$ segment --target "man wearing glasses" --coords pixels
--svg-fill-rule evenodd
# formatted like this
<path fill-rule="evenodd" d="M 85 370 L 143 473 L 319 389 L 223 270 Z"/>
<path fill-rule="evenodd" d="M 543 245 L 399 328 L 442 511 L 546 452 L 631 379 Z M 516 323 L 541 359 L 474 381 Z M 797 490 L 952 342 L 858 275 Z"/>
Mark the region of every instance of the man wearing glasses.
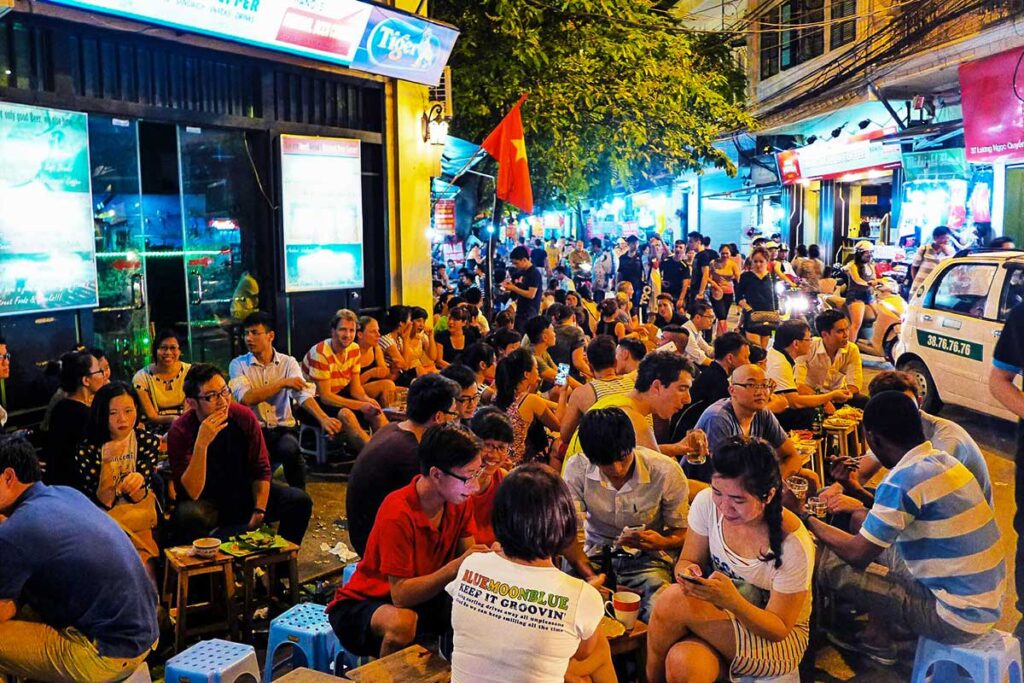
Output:
<path fill-rule="evenodd" d="M 362 559 L 350 581 L 338 591 L 326 610 L 331 624 L 344 649 L 358 656 L 385 656 L 406 647 L 422 634 L 449 634 L 451 630 L 451 601 L 443 588 L 457 577 L 462 561 L 473 553 L 490 551 L 487 546 L 475 544 L 475 524 L 471 498 L 477 491 L 482 467 L 480 440 L 465 428 L 454 424 L 437 424 L 426 430 L 418 449 L 420 472 L 409 484 L 387 495 L 377 515 Z M 441 652 L 450 655 L 450 640 Z"/>
<path fill-rule="evenodd" d="M 714 350 L 711 344 L 704 339 L 704 333 L 714 327 L 715 319 L 712 307 L 706 301 L 698 300 L 692 304 L 689 310 L 691 318 L 683 326 L 689 333 L 688 343 L 683 353 L 693 364 L 702 367 L 710 365 L 714 359 Z"/>
<path fill-rule="evenodd" d="M 476 379 L 476 374 L 467 366 L 459 364 L 453 364 L 442 370 L 441 375 L 455 382 L 460 388 L 460 393 L 456 398 L 456 411 L 458 415 L 457 419 L 461 425 L 468 427 L 479 406 L 479 386 Z"/>
<path fill-rule="evenodd" d="M 379 509 L 387 495 L 405 486 L 420 472 L 419 444 L 424 434 L 431 426 L 456 420 L 459 416 L 456 399 L 461 396 L 459 384 L 436 373 L 420 376 L 411 384 L 407 398 L 406 420 L 389 424 L 375 433 L 356 459 L 349 477 L 346 504 L 350 542 L 354 549 L 363 556 Z"/>
<path fill-rule="evenodd" d="M 707 407 L 695 426 L 706 433 L 710 451 L 713 455 L 718 446 L 733 436 L 756 437 L 766 440 L 775 449 L 783 479 L 801 470 L 801 462 L 795 446 L 767 406 L 775 386 L 766 376 L 764 370 L 756 365 L 748 364 L 739 367 L 732 372 L 729 390 L 730 398 L 720 400 Z M 687 468 L 687 476 L 710 482 L 710 463 Z"/>
<path fill-rule="evenodd" d="M 168 453 L 173 476 L 181 495 L 173 518 L 179 542 L 187 543 L 212 533 L 221 538 L 261 527 L 265 523 L 280 521 L 278 534 L 296 544 L 301 544 L 312 512 L 312 501 L 305 491 L 272 481 L 269 458 L 259 422 L 249 408 L 231 401 L 231 391 L 222 372 L 212 364 L 194 364 L 184 379 L 184 391 L 188 410 L 173 423 L 168 434 Z"/>

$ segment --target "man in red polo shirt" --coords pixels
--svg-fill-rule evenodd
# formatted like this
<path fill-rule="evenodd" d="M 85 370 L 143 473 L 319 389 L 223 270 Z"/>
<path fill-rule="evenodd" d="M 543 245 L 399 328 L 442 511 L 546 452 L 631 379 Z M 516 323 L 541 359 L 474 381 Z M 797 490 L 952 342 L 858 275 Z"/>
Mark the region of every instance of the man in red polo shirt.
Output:
<path fill-rule="evenodd" d="M 481 468 L 481 443 L 469 430 L 452 423 L 433 425 L 425 433 L 417 449 L 422 471 L 408 485 L 388 495 L 379 509 L 363 558 L 349 582 L 337 592 L 327 611 L 331 625 L 345 649 L 359 656 L 384 656 L 409 646 L 420 632 L 442 634 L 451 631 L 451 600 L 444 591 L 445 586 L 455 579 L 462 561 L 474 552 L 487 552 L 489 548 L 474 543 L 475 529 L 473 507 L 469 499 L 476 492 Z"/>

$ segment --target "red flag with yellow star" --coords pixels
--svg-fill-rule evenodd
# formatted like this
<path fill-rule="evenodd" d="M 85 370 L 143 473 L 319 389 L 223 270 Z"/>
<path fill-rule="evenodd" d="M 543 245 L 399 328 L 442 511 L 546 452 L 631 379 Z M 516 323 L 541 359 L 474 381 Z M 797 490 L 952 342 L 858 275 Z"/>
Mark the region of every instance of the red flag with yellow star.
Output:
<path fill-rule="evenodd" d="M 498 161 L 499 167 L 497 178 L 497 197 L 528 213 L 533 213 L 533 198 L 520 107 L 528 95 L 524 94 L 495 130 L 484 141 L 481 147 Z"/>

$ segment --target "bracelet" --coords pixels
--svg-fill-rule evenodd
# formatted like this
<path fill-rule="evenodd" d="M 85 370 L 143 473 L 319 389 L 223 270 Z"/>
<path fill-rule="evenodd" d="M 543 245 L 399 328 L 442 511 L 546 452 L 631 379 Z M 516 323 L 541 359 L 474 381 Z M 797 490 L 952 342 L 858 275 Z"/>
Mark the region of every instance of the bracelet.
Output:
<path fill-rule="evenodd" d="M 261 514 L 259 515 L 263 515 L 267 514 L 265 509 L 256 507 L 255 509 L 254 507 L 254 513 Z"/>

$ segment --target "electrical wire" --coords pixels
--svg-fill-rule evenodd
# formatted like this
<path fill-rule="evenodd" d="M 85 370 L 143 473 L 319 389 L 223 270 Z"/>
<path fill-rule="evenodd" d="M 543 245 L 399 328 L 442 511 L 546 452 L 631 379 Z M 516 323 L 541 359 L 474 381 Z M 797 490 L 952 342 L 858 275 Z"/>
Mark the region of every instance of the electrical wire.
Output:
<path fill-rule="evenodd" d="M 247 156 L 259 190 L 261 194 L 272 211 L 275 211 L 279 208 L 273 202 L 265 190 L 254 161 L 248 141 L 248 133 L 243 133 L 243 141 Z"/>

